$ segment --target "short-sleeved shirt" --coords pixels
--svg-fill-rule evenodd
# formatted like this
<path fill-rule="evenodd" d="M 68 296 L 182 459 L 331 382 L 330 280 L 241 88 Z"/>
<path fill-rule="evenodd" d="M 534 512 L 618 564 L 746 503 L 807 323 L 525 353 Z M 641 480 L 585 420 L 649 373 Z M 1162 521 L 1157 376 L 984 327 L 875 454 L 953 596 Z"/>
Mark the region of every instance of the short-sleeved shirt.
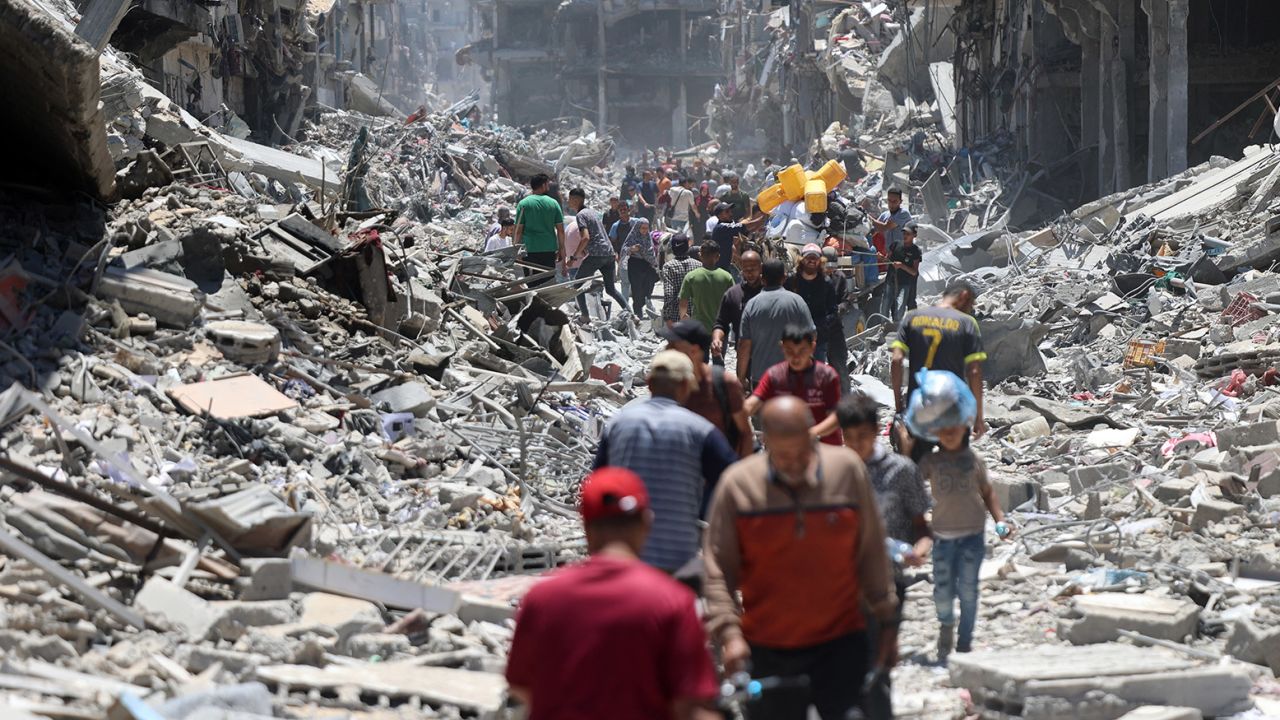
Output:
<path fill-rule="evenodd" d="M 915 374 L 922 368 L 949 371 L 964 379 L 970 362 L 980 362 L 986 359 L 978 323 L 973 317 L 952 308 L 933 306 L 909 312 L 902 320 L 897 337 L 891 344 L 891 348 L 903 350 L 907 355 L 910 368 L 908 389 L 913 392 L 916 388 Z"/>
<path fill-rule="evenodd" d="M 695 195 L 692 190 L 681 186 L 671 188 L 670 193 L 672 205 L 672 216 L 674 220 L 685 221 L 692 221 L 695 214 Z"/>
<path fill-rule="evenodd" d="M 575 269 L 582 264 L 582 258 L 576 257 L 584 248 L 586 244 L 586 236 L 581 231 L 574 216 L 567 216 L 565 228 L 565 238 L 566 268 Z"/>
<path fill-rule="evenodd" d="M 609 231 L 609 237 L 615 252 L 620 253 L 624 242 L 630 233 L 634 219 L 623 220 L 619 219 L 610 226 Z"/>
<path fill-rule="evenodd" d="M 808 370 L 797 372 L 791 369 L 788 363 L 784 361 L 767 368 L 752 394 L 764 402 L 780 396 L 794 396 L 805 402 L 810 408 L 815 424 L 821 423 L 834 411 L 841 397 L 840 377 L 837 371 L 826 363 L 815 361 Z M 838 428 L 821 438 L 822 442 L 834 445 L 842 445 L 842 433 Z"/>
<path fill-rule="evenodd" d="M 726 271 L 718 267 L 709 270 L 704 267 L 699 267 L 685 276 L 679 294 L 679 299 L 689 300 L 691 305 L 690 315 L 699 321 L 709 331 L 714 327 L 716 316 L 726 292 L 734 285 L 733 277 Z"/>
<path fill-rule="evenodd" d="M 903 239 L 903 228 L 912 221 L 912 216 L 906 209 L 900 207 L 896 213 L 891 213 L 887 210 L 881 213 L 879 221 L 883 223 L 892 220 L 895 224 L 895 228 L 883 231 L 886 248 L 891 248 L 896 244 L 901 244 Z"/>
<path fill-rule="evenodd" d="M 657 182 L 652 180 L 640 182 L 639 189 L 641 196 L 645 202 L 651 205 L 657 202 L 659 191 Z"/>
<path fill-rule="evenodd" d="M 743 223 L 733 222 L 721 222 L 716 225 L 712 232 L 712 240 L 720 247 L 720 256 L 717 262 L 717 267 L 728 270 L 732 262 L 734 246 L 736 239 L 747 231 Z"/>
<path fill-rule="evenodd" d="M 923 478 L 916 464 L 906 457 L 897 453 L 889 452 L 877 443 L 875 453 L 865 463 L 885 526 L 887 536 L 905 542 L 914 542 L 916 530 L 914 520 L 929 510 L 930 500 Z"/>
<path fill-rule="evenodd" d="M 522 243 L 529 253 L 554 252 L 558 250 L 558 243 L 555 226 L 564 222 L 564 215 L 558 202 L 549 195 L 528 195 L 517 204 L 515 224 L 523 226 Z"/>
<path fill-rule="evenodd" d="M 785 359 L 780 344 L 787 325 L 798 325 L 812 329 L 816 328 L 805 302 L 796 294 L 779 287 L 764 289 L 747 303 L 743 310 L 740 328 L 740 339 L 751 341 L 750 372 L 753 382 L 761 377 L 765 371 Z"/>
<path fill-rule="evenodd" d="M 614 254 L 613 247 L 603 225 L 602 218 L 599 212 L 589 208 L 584 208 L 575 215 L 580 232 L 589 236 L 586 247 L 588 256 L 610 256 Z"/>
<path fill-rule="evenodd" d="M 715 319 L 714 329 L 719 329 L 727 335 L 732 335 L 735 340 L 740 338 L 740 322 L 745 305 L 761 291 L 760 285 L 750 286 L 743 282 L 739 282 L 730 288 L 725 294 Z"/>
<path fill-rule="evenodd" d="M 751 205 L 750 199 L 744 191 L 729 191 L 720 200 L 733 206 L 732 213 L 732 220 L 739 221 L 747 215 Z"/>
<path fill-rule="evenodd" d="M 912 244 L 900 243 L 892 247 L 890 251 L 890 262 L 900 262 L 908 266 L 913 266 L 922 260 L 922 252 L 920 246 L 913 242 Z M 919 275 L 914 275 L 904 270 L 895 268 L 895 280 L 899 286 L 915 284 Z"/>
<path fill-rule="evenodd" d="M 681 259 L 673 257 L 665 262 L 661 270 L 661 277 L 663 284 L 664 303 L 662 313 L 663 319 L 674 322 L 679 321 L 679 302 L 685 278 L 693 271 L 700 268 L 701 264 L 698 260 L 688 257 Z M 696 303 L 690 312 L 697 311 Z"/>
<path fill-rule="evenodd" d="M 921 474 L 929 484 L 934 502 L 931 525 L 935 536 L 945 539 L 954 539 L 984 532 L 987 511 L 982 494 L 990 485 L 987 469 L 984 461 L 968 447 L 957 451 L 946 451 L 940 448 L 936 452 L 926 455 L 919 464 Z"/>
<path fill-rule="evenodd" d="M 724 370 L 724 389 L 730 417 L 725 417 L 722 407 L 715 394 L 711 366 L 704 364 L 698 382 L 698 388 L 692 391 L 684 403 L 684 407 L 708 420 L 728 438 L 730 436 L 729 425 L 733 422 L 732 416 L 743 410 L 744 396 L 742 383 L 731 370 Z"/>
<path fill-rule="evenodd" d="M 834 287 L 823 273 L 819 272 L 813 279 L 806 279 L 801 272 L 789 277 L 784 287 L 798 295 L 804 300 L 819 331 L 824 336 L 834 321 L 838 320 L 837 309 L 839 302 Z"/>
<path fill-rule="evenodd" d="M 520 604 L 505 678 L 513 686 L 529 689 L 533 696 L 528 720 L 562 720 L 568 718 L 609 718 L 619 720 L 647 720 L 670 717 L 673 704 L 678 700 L 707 701 L 717 696 L 719 689 L 704 630 L 695 610 L 694 593 L 662 572 L 635 560 L 597 555 L 578 565 L 564 568 L 533 587 Z"/>

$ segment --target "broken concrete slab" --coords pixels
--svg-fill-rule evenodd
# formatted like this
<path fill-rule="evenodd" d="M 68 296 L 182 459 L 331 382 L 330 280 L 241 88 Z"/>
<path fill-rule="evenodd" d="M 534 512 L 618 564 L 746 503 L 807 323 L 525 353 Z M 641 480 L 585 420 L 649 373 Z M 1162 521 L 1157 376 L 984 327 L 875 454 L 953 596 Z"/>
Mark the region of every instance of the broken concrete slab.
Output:
<path fill-rule="evenodd" d="M 401 579 L 387 574 L 312 558 L 296 555 L 292 558 L 294 583 L 329 592 L 352 596 L 378 602 L 389 607 L 404 609 L 422 609 L 432 612 L 455 613 L 461 604 L 460 595 L 454 591 Z"/>
<path fill-rule="evenodd" d="M 299 626 L 317 625 L 331 628 L 338 633 L 339 640 L 343 641 L 356 634 L 381 632 L 385 625 L 377 607 L 369 601 L 327 593 L 315 592 L 306 595 L 301 602 L 301 614 L 298 622 Z"/>
<path fill-rule="evenodd" d="M 1259 665 L 1270 666 L 1275 671 L 1280 672 L 1280 628 L 1261 628 L 1248 618 L 1242 618 L 1235 621 L 1226 646 L 1226 652 L 1241 661 Z"/>
<path fill-rule="evenodd" d="M 292 564 L 288 558 L 246 558 L 240 562 L 242 577 L 236 580 L 240 598 L 247 601 L 266 600 L 282 600 L 288 598 L 292 590 Z"/>
<path fill-rule="evenodd" d="M 166 325 L 183 329 L 189 327 L 204 306 L 205 295 L 196 284 L 183 277 L 143 267 L 126 268 L 107 266 L 98 287 L 98 294 L 105 298 L 117 300 L 125 311 L 134 314 L 144 313 Z"/>
<path fill-rule="evenodd" d="M 406 382 L 373 394 L 369 399 L 377 406 L 386 405 L 389 413 L 410 413 L 417 417 L 425 417 L 436 404 L 436 397 L 425 384 L 417 382 Z"/>
<path fill-rule="evenodd" d="M 431 704 L 447 703 L 471 712 L 485 713 L 496 712 L 501 705 L 506 683 L 501 674 L 434 667 L 416 667 L 398 663 L 353 663 L 340 666 L 332 665 L 324 669 L 294 665 L 277 665 L 257 668 L 255 678 L 269 685 L 282 685 L 297 689 L 311 688 L 325 692 L 336 692 L 342 688 L 357 688 L 360 692 L 386 696 L 393 699 L 418 698 Z"/>
<path fill-rule="evenodd" d="M 274 362 L 278 357 L 281 347 L 280 332 L 270 325 L 234 320 L 214 321 L 206 325 L 206 331 L 217 348 L 227 358 L 244 365 L 258 365 Z"/>
<path fill-rule="evenodd" d="M 1217 446 L 1220 450 L 1228 451 L 1242 448 L 1264 446 L 1280 443 L 1280 421 L 1271 420 L 1252 424 L 1227 426 L 1216 431 Z"/>
<path fill-rule="evenodd" d="M 218 498 L 190 505 L 189 510 L 222 535 L 235 547 L 247 552 L 270 553 L 285 553 L 293 544 L 306 539 L 312 513 L 295 511 L 267 487 L 257 484 L 245 490 Z"/>
<path fill-rule="evenodd" d="M 1083 646 L 1044 646 L 976 652 L 950 656 L 949 668 L 953 685 L 967 689 L 983 714 L 1000 713 L 1029 720 L 1049 720 L 1068 717 L 1089 720 L 1111 720 L 1138 707 L 1160 703 L 1195 708 L 1207 716 L 1229 715 L 1248 708 L 1251 679 L 1242 669 L 1224 666 L 1199 668 L 1196 662 L 1163 649 L 1109 643 Z"/>
<path fill-rule="evenodd" d="M 1119 630 L 1128 630 L 1159 639 L 1181 642 L 1195 631 L 1201 610 L 1195 603 L 1182 599 L 1155 596 L 1146 594 L 1099 593 L 1077 596 L 1072 603 L 1072 615 L 1080 617 L 1061 619 L 1059 626 L 1059 636 L 1076 645 L 1082 645 L 1111 642 L 1119 639 Z"/>
<path fill-rule="evenodd" d="M 1073 467 L 1068 473 L 1073 493 L 1080 493 L 1095 487 L 1104 482 L 1124 479 L 1132 475 L 1132 470 L 1130 466 L 1118 463 L 1109 463 L 1098 465 Z"/>
<path fill-rule="evenodd" d="M 153 577 L 145 583 L 134 600 L 134 606 L 146 613 L 161 618 L 166 622 L 184 631 L 190 641 L 199 641 L 205 638 L 218 621 L 220 614 L 212 607 L 210 603 L 163 578 Z"/>
<path fill-rule="evenodd" d="M 1120 720 L 1202 720 L 1203 716 L 1197 708 L 1149 705 L 1137 708 L 1121 716 Z"/>
<path fill-rule="evenodd" d="M 1204 528 L 1213 523 L 1220 522 L 1231 517 L 1243 517 L 1245 513 L 1244 506 L 1225 500 L 1205 499 L 1200 501 L 1196 507 L 1192 522 L 1193 527 L 1199 529 Z"/>

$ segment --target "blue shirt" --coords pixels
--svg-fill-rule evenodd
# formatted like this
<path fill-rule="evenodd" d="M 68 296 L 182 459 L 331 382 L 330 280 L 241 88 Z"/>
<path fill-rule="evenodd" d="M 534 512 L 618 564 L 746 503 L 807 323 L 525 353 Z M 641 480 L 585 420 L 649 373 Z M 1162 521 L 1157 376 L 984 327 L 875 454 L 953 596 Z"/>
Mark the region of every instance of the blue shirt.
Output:
<path fill-rule="evenodd" d="M 706 419 L 680 406 L 672 398 L 652 397 L 626 405 L 607 426 L 599 445 L 594 467 L 624 467 L 636 473 L 644 481 L 655 517 L 653 529 L 641 554 L 641 559 L 657 568 L 669 571 L 677 570 L 697 554 L 700 539 L 697 524 L 711 491 L 724 469 L 738 459 L 725 437 Z"/>
<path fill-rule="evenodd" d="M 901 244 L 903 240 L 903 228 L 912 221 L 912 216 L 906 209 L 900 207 L 896 213 L 891 213 L 887 210 L 882 213 L 879 218 L 879 222 L 887 222 L 891 220 L 895 223 L 896 227 L 892 229 L 883 231 L 885 239 L 886 252 L 896 244 Z"/>

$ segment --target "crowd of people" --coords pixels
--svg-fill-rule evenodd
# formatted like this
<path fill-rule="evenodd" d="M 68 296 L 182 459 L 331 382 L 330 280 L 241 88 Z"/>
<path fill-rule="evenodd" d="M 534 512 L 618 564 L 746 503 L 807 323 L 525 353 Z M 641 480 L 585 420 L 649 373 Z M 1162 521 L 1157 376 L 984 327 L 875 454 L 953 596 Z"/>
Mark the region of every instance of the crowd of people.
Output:
<path fill-rule="evenodd" d="M 1011 533 L 972 440 L 984 434 L 981 333 L 972 314 L 977 292 L 964 281 L 951 282 L 935 307 L 914 307 L 921 252 L 915 241 L 918 230 L 894 189 L 860 245 L 835 235 L 797 249 L 796 258 L 769 252 L 754 240 L 764 218 L 732 172 L 676 164 L 629 172 L 605 213 L 587 207 L 585 193 L 573 188 L 562 212 L 548 177 L 537 176 L 512 217 L 499 216 L 490 235 L 523 245 L 531 283 L 600 275 L 605 295 L 636 319 L 652 314 L 654 330 L 668 343 L 649 363 L 646 398 L 627 405 L 605 426 L 593 472 L 584 482 L 579 503 L 591 558 L 535 586 L 520 606 L 507 674 L 513 696 L 528 704 L 531 717 L 714 718 L 725 688 L 742 694 L 748 718 L 806 718 L 811 705 L 823 719 L 891 717 L 889 672 L 897 660 L 897 630 L 908 580 L 904 569 L 932 562 L 938 640 L 934 661 L 972 649 L 988 514 L 1000 538 Z M 857 293 L 873 286 L 868 303 L 882 302 L 882 322 L 898 324 L 892 351 L 893 421 L 867 394 L 852 392 L 844 316 Z M 923 381 L 921 371 L 953 373 L 972 399 L 942 426 L 924 434 L 900 419 Z M 577 297 L 582 322 L 592 322 L 585 292 Z M 662 282 L 661 307 L 654 313 L 652 291 Z"/>

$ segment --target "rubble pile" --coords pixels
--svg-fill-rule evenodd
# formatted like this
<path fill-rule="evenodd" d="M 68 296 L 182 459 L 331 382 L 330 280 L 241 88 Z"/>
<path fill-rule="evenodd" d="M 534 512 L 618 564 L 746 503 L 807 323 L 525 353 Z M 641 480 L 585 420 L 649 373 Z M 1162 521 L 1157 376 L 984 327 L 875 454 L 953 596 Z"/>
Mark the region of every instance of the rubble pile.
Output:
<path fill-rule="evenodd" d="M 451 113 L 424 115 L 407 124 L 346 113 L 327 113 L 302 133 L 292 153 L 265 148 L 210 129 L 157 94 L 125 66 L 107 77 L 104 95 L 124 199 L 112 207 L 0 199 L 7 262 L 0 291 L 0 439 L 4 505 L 0 527 L 0 646 L 6 651 L 0 705 L 6 718 L 53 714 L 60 717 L 308 717 L 345 710 L 363 717 L 490 716 L 504 703 L 501 675 L 515 600 L 537 574 L 585 554 L 574 498 L 605 421 L 636 392 L 631 387 L 660 342 L 621 320 L 578 329 L 561 309 L 585 284 L 569 282 L 531 289 L 513 249 L 476 255 L 497 206 L 515 204 L 530 173 L 553 169 L 602 200 L 607 190 L 592 168 L 608 156 L 609 141 L 548 127 L 528 138 L 509 128 L 467 128 Z"/>
<path fill-rule="evenodd" d="M 1012 543 L 994 543 L 984 568 L 977 653 L 952 657 L 949 684 L 967 690 L 971 712 L 996 716 L 1115 718 L 1145 705 L 1183 705 L 1206 717 L 1265 717 L 1280 708 L 1280 536 L 1280 396 L 1276 316 L 1280 274 L 1274 273 L 1277 154 L 1257 147 L 1236 163 L 1220 158 L 1171 179 L 1091 203 L 1039 231 L 1016 234 L 994 231 L 926 249 L 923 278 L 967 277 L 981 288 L 977 311 L 989 357 L 984 366 L 989 437 L 975 446 L 987 458 L 997 496 L 1020 526 Z M 962 698 L 937 694 L 938 674 L 924 663 L 900 668 L 902 712 L 928 718 L 960 709 Z M 935 622 L 903 624 L 903 656 L 925 657 L 934 644 Z M 932 590 L 924 572 L 909 594 L 908 618 L 932 619 Z M 876 330 L 868 332 L 870 374 L 884 378 L 888 363 Z M 1134 653 L 1130 645 L 1161 647 Z"/>

